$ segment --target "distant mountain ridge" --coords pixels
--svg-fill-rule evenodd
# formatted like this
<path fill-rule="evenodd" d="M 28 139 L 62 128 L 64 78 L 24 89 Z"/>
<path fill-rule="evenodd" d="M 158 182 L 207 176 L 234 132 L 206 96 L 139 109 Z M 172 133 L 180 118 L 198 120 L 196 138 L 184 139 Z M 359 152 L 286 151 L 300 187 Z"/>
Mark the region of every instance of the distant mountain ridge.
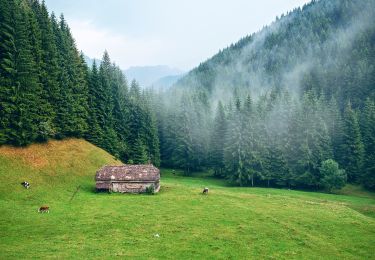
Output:
<path fill-rule="evenodd" d="M 139 83 L 142 88 L 146 88 L 150 87 L 157 88 L 164 88 L 162 89 L 168 88 L 177 82 L 181 78 L 186 74 L 183 71 L 175 68 L 172 68 L 166 65 L 158 65 L 156 66 L 133 66 L 123 71 L 128 81 L 132 81 L 134 79 Z M 91 68 L 95 60 L 98 65 L 100 62 L 100 60 L 90 57 L 85 54 L 83 54 L 84 59 L 87 65 Z"/>
<path fill-rule="evenodd" d="M 130 81 L 134 79 L 138 81 L 142 88 L 149 87 L 156 83 L 159 87 L 159 84 L 167 84 L 169 87 L 171 84 L 170 82 L 174 83 L 175 79 L 179 79 L 179 75 L 183 74 L 184 72 L 178 69 L 174 68 L 164 65 L 158 65 L 156 66 L 137 66 L 131 67 L 124 71 L 125 74 L 128 80 Z"/>

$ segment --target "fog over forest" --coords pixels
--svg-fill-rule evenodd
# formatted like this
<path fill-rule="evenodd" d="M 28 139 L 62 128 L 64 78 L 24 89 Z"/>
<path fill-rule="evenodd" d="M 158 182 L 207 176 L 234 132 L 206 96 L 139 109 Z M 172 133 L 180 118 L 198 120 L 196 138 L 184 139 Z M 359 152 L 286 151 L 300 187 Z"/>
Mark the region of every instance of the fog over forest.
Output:
<path fill-rule="evenodd" d="M 320 168 L 323 162 L 330 159 L 337 161 L 339 167 L 345 169 L 347 173 L 341 178 L 352 182 L 369 181 L 368 177 L 373 175 L 372 162 L 374 156 L 372 115 L 374 107 L 374 69 L 375 1 L 334 1 L 315 1 L 278 18 L 270 25 L 223 50 L 191 71 L 170 90 L 156 95 L 152 94 L 158 121 L 162 164 L 173 167 L 181 167 L 188 174 L 193 171 L 209 168 L 218 176 L 224 177 L 239 185 L 281 185 L 320 188 L 324 186 Z M 372 128 L 372 134 L 366 131 L 366 127 Z"/>

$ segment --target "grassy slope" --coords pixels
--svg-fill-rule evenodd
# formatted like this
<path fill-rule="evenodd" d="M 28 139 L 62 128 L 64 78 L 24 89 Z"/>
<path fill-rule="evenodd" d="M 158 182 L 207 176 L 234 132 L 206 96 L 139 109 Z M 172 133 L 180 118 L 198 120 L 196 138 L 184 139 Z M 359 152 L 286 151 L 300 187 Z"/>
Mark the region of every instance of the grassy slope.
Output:
<path fill-rule="evenodd" d="M 88 143 L 80 140 L 55 141 L 44 145 L 34 145 L 26 149 L 0 148 L 0 258 L 31 258 L 35 257 L 84 258 L 103 258 L 114 257 L 190 259 L 195 258 L 248 259 L 252 257 L 283 258 L 326 258 L 369 259 L 374 258 L 375 226 L 375 200 L 374 195 L 355 190 L 356 196 L 351 195 L 351 187 L 343 192 L 350 195 L 334 195 L 274 189 L 226 187 L 222 181 L 205 178 L 189 178 L 172 175 L 169 170 L 162 170 L 162 188 L 160 193 L 154 196 L 140 195 L 94 194 L 94 173 L 102 164 L 117 163 L 110 155 Z M 51 207 L 51 214 L 37 214 L 37 208 L 45 203 Z M 19 183 L 27 179 L 32 187 L 27 191 Z M 210 187 L 210 194 L 206 196 L 199 194 L 204 186 Z M 78 185 L 82 187 L 71 203 L 70 198 Z"/>

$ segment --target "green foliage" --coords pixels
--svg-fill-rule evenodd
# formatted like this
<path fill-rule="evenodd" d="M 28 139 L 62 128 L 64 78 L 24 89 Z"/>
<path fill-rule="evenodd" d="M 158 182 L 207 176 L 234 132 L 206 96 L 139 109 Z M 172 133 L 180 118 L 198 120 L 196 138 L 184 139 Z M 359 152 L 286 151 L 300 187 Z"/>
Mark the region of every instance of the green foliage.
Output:
<path fill-rule="evenodd" d="M 124 75 L 116 65 L 111 63 L 108 53 L 104 53 L 99 69 L 95 63 L 90 71 L 83 59 L 83 55 L 78 52 L 72 35 L 63 15 L 57 20 L 53 13 L 50 17 L 45 4 L 35 0 L 5 1 L 1 0 L 0 12 L 0 144 L 10 144 L 24 146 L 34 142 L 46 141 L 50 138 L 83 137 L 110 152 L 115 156 L 125 161 L 132 159 L 137 162 L 144 163 L 150 160 L 156 165 L 160 164 L 159 144 L 155 118 L 151 112 L 145 96 L 137 89 L 137 95 L 131 96 L 128 92 L 128 84 Z M 141 144 L 133 142 L 139 136 Z M 129 115 L 131 111 L 135 111 L 133 115 Z"/>
<path fill-rule="evenodd" d="M 330 192 L 334 189 L 340 189 L 345 186 L 347 180 L 347 176 L 345 172 L 345 170 L 339 169 L 339 167 L 338 163 L 331 159 L 330 159 L 323 161 L 321 167 L 320 166 L 321 180 L 321 184 L 320 184 L 322 187 Z"/>
<path fill-rule="evenodd" d="M 148 163 L 149 159 L 148 154 L 147 156 L 146 148 L 141 139 L 142 138 L 137 138 L 133 146 L 132 147 L 131 154 L 131 158 L 132 158 L 134 163 L 137 164 L 144 164 Z"/>
<path fill-rule="evenodd" d="M 148 186 L 147 185 L 145 193 L 149 195 L 155 195 L 155 188 L 154 184 L 152 184 Z"/>

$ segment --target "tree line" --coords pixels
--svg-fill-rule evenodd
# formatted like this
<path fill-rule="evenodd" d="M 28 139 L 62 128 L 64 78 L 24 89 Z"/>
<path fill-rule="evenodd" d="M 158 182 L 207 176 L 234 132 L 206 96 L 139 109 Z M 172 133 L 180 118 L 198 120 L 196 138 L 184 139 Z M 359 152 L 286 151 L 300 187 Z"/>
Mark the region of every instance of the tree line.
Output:
<path fill-rule="evenodd" d="M 244 98 L 235 96 L 231 102 L 223 104 L 220 100 L 215 111 L 211 111 L 203 95 L 184 95 L 178 106 L 164 107 L 158 118 L 162 162 L 163 166 L 181 168 L 188 175 L 195 171 L 211 169 L 215 176 L 225 178 L 235 185 L 244 186 L 266 186 L 295 187 L 313 189 L 324 189 L 341 188 L 347 181 L 351 183 L 360 183 L 369 188 L 375 188 L 375 179 L 373 162 L 375 158 L 375 102 L 369 98 L 365 100 L 363 109 L 354 109 L 349 101 L 341 112 L 336 100 L 310 91 L 306 92 L 302 98 L 294 97 L 287 91 L 274 90 L 254 100 L 249 94 Z M 336 168 L 331 172 L 326 169 Z"/>
<path fill-rule="evenodd" d="M 104 53 L 102 61 L 89 69 L 83 58 L 83 54 L 79 53 L 63 14 L 58 19 L 53 13 L 49 15 L 45 3 L 37 0 L 0 0 L 0 144 L 7 144 L 22 146 L 35 142 L 42 142 L 52 138 L 61 139 L 71 137 L 84 138 L 106 150 L 125 162 L 142 163 L 152 162 L 158 166 L 160 162 L 159 148 L 155 117 L 151 111 L 146 95 L 142 93 L 137 82 L 133 81 L 130 86 L 118 66 L 111 62 L 108 53 Z"/>

